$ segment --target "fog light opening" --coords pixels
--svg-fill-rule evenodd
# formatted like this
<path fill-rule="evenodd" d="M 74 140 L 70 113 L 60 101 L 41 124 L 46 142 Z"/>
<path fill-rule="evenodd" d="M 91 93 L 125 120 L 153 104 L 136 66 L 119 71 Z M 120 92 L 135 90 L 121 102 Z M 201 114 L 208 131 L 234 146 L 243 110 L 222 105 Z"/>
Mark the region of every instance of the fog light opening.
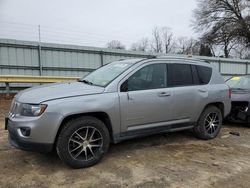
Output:
<path fill-rule="evenodd" d="M 30 136 L 31 129 L 27 127 L 23 127 L 21 128 L 20 129 L 20 130 L 23 136 Z"/>

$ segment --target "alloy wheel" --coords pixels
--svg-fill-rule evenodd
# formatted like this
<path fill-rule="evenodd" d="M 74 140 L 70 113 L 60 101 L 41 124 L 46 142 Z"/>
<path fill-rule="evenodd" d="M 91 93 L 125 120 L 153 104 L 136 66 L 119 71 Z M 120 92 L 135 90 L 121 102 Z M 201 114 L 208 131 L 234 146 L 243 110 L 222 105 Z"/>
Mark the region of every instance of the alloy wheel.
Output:
<path fill-rule="evenodd" d="M 71 136 L 68 143 L 68 149 L 70 153 L 71 156 L 76 160 L 87 161 L 91 160 L 96 157 L 96 156 L 103 144 L 103 139 L 102 135 L 99 130 L 91 126 L 86 126 L 88 127 L 83 127 L 74 132 Z"/>
<path fill-rule="evenodd" d="M 219 116 L 216 112 L 212 112 L 208 114 L 205 119 L 205 128 L 208 134 L 213 134 L 218 128 L 220 124 L 220 121 Z"/>

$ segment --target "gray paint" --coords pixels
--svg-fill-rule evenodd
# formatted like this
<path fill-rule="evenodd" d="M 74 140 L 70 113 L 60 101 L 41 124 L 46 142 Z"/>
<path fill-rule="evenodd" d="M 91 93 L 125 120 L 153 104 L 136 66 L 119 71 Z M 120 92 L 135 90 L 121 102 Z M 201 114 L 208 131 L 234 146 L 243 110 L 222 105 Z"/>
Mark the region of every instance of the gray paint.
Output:
<path fill-rule="evenodd" d="M 43 85 L 27 89 L 18 93 L 16 96 L 18 98 L 18 102 L 24 103 L 29 100 L 29 103 L 34 104 L 41 103 L 49 100 L 53 100 L 62 98 L 66 98 L 72 96 L 91 95 L 101 93 L 104 91 L 104 88 L 95 86 L 90 86 L 85 84 L 81 82 L 71 82 L 65 83 L 61 82 L 63 83 L 56 83 Z M 25 95 L 22 95 L 23 92 L 25 92 Z"/>
<path fill-rule="evenodd" d="M 189 64 L 196 64 L 205 66 L 214 67 L 210 64 L 192 59 L 185 59 L 181 58 L 177 59 L 171 58 L 166 59 L 161 59 L 132 61 L 133 65 L 104 88 L 86 85 L 83 83 L 66 83 L 45 85 L 35 88 L 28 89 L 21 92 L 17 95 L 14 100 L 19 102 L 26 103 L 47 104 L 48 106 L 44 113 L 38 117 L 27 117 L 14 114 L 9 114 L 10 126 L 17 131 L 22 126 L 31 128 L 31 137 L 22 137 L 20 134 L 21 139 L 28 142 L 43 143 L 54 143 L 57 132 L 63 119 L 71 115 L 76 115 L 85 113 L 98 112 L 106 113 L 109 117 L 112 125 L 113 135 L 112 135 L 116 142 L 123 139 L 122 135 L 126 134 L 129 131 L 137 131 L 146 128 L 153 128 L 171 124 L 183 123 L 192 126 L 197 122 L 199 117 L 205 106 L 212 103 L 219 102 L 224 105 L 224 117 L 230 112 L 231 102 L 228 93 L 229 87 L 226 85 L 221 76 L 215 68 L 213 68 L 211 80 L 208 85 L 201 85 L 178 87 L 172 87 L 140 91 L 121 92 L 119 88 L 123 82 L 137 70 L 149 64 L 158 63 L 181 63 L 185 62 Z M 161 97 L 159 94 L 166 91 L 169 95 Z"/>

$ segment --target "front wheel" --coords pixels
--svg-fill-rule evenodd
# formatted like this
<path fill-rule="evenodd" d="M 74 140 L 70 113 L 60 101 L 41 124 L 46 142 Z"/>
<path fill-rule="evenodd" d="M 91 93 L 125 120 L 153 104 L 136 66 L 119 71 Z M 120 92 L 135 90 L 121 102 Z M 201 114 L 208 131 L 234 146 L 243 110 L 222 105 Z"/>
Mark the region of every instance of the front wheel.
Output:
<path fill-rule="evenodd" d="M 199 138 L 206 140 L 216 138 L 219 133 L 222 126 L 222 114 L 220 109 L 214 106 L 208 106 L 202 113 L 199 119 L 197 124 L 194 129 L 194 134 Z"/>
<path fill-rule="evenodd" d="M 60 133 L 57 142 L 56 149 L 58 154 L 62 161 L 74 168 L 79 168 L 88 167 L 93 165 L 100 161 L 100 160 L 107 151 L 109 147 L 110 139 L 108 130 L 103 122 L 96 118 L 87 116 L 86 117 L 82 117 L 75 119 L 73 119 L 66 124 Z"/>

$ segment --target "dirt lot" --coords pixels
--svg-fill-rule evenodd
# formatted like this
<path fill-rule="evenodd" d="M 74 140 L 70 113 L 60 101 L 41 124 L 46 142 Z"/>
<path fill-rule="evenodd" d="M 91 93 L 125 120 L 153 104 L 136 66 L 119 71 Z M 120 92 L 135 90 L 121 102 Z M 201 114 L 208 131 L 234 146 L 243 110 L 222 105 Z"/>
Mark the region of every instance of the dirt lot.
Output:
<path fill-rule="evenodd" d="M 62 163 L 55 153 L 49 154 L 42 154 L 22 151 L 15 149 L 8 145 L 7 138 L 7 133 L 3 127 L 4 123 L 3 119 L 4 115 L 8 110 L 10 100 L 4 100 L 0 97 L 0 167 L 1 171 L 0 176 L 0 187 L 55 187 L 59 186 L 64 187 L 148 187 L 171 187 L 175 188 L 202 187 L 225 187 L 229 188 L 244 187 L 250 187 L 250 128 L 247 128 L 242 125 L 225 125 L 217 139 L 209 141 L 202 141 L 194 138 L 190 132 L 183 132 L 152 136 L 146 138 L 127 141 L 116 145 L 112 145 L 108 153 L 100 163 L 92 167 L 85 169 L 75 170 L 71 169 Z M 240 136 L 234 136 L 229 134 L 230 130 L 240 132 Z"/>

